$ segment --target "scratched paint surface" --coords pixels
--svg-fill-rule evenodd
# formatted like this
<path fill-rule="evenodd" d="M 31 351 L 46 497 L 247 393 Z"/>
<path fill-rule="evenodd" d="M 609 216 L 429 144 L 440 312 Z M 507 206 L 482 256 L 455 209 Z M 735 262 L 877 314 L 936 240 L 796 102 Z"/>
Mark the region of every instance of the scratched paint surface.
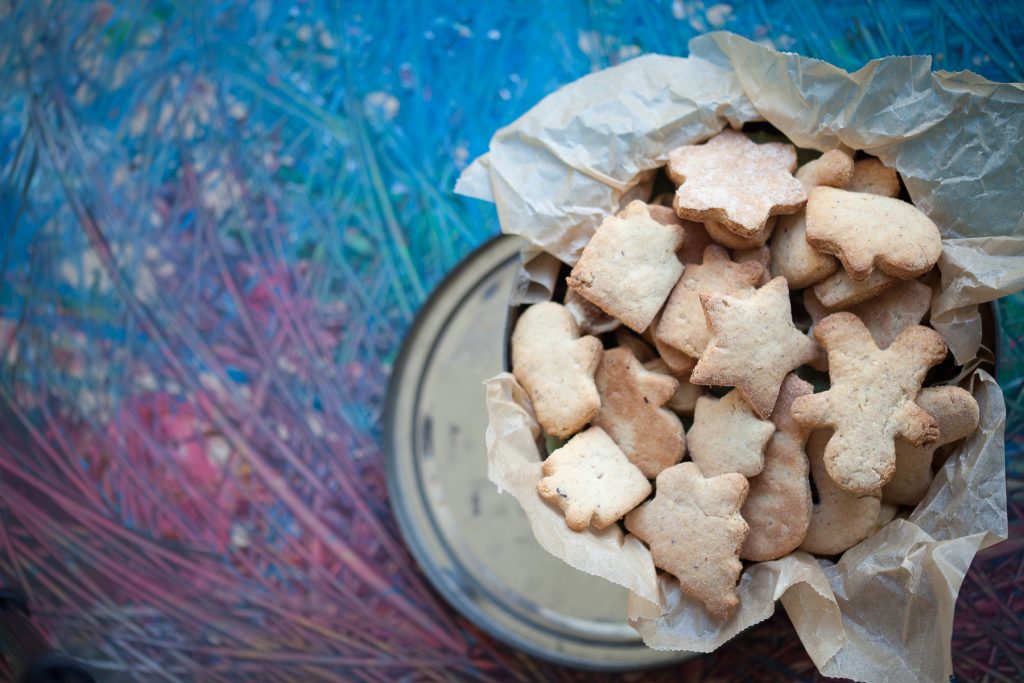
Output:
<path fill-rule="evenodd" d="M 591 680 L 596 677 L 537 662 L 483 636 L 432 593 L 401 543 L 386 500 L 379 436 L 381 406 L 391 363 L 418 307 L 448 270 L 498 229 L 492 207 L 452 195 L 453 180 L 496 130 L 563 83 L 646 52 L 682 55 L 691 36 L 721 28 L 852 68 L 885 53 L 927 53 L 942 70 L 970 69 L 996 80 L 1024 81 L 1024 26 L 1020 4 L 959 0 L 815 4 L 794 1 L 736 3 L 459 3 L 223 2 L 0 2 L 0 563 L 0 576 L 27 592 L 40 626 L 107 680 Z M 1024 610 L 1024 402 L 1022 394 L 1024 298 L 1002 301 L 1002 382 L 1007 397 L 1012 539 L 978 557 L 960 595 L 955 632 L 955 669 L 964 680 L 1013 680 L 1024 676 L 1021 614 Z M 816 678 L 785 617 L 776 617 L 712 655 L 651 676 L 651 680 Z"/>

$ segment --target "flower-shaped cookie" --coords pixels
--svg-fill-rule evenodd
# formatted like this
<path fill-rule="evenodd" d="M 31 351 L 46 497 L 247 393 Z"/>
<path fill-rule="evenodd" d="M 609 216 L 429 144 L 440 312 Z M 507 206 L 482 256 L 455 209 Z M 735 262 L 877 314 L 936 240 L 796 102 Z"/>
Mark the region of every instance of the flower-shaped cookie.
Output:
<path fill-rule="evenodd" d="M 715 221 L 739 235 L 750 237 L 762 230 L 770 216 L 796 212 L 806 203 L 807 197 L 802 185 L 793 175 L 797 160 L 795 146 L 783 143 L 756 144 L 740 132 L 726 129 L 703 144 L 682 146 L 670 152 L 667 171 L 672 180 L 679 184 L 673 205 L 680 217 L 695 221 Z"/>

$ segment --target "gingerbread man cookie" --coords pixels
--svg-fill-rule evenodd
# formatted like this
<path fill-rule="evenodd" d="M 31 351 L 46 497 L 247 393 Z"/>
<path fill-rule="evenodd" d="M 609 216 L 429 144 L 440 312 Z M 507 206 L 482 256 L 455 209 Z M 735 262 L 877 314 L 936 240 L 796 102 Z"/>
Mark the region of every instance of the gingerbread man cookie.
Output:
<path fill-rule="evenodd" d="M 843 312 L 828 316 L 815 326 L 814 335 L 827 352 L 831 384 L 829 391 L 795 399 L 792 410 L 793 418 L 809 428 L 831 428 L 835 431 L 823 456 L 829 474 L 839 487 L 855 493 L 865 493 L 877 490 L 891 478 L 895 469 L 895 439 L 901 438 L 916 446 L 925 446 L 934 443 L 938 436 L 938 428 L 934 419 L 914 402 L 928 369 L 945 359 L 947 347 L 940 335 L 930 328 L 914 325 L 902 331 L 887 349 L 879 350 L 866 327 L 854 314 Z"/>

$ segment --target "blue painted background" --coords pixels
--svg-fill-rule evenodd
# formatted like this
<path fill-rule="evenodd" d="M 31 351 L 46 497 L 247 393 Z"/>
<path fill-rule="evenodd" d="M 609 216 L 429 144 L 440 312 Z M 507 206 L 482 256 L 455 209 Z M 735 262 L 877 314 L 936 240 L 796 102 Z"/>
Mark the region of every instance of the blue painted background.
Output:
<path fill-rule="evenodd" d="M 719 28 L 854 69 L 883 54 L 931 53 L 936 69 L 970 69 L 995 80 L 1024 81 L 1024 23 L 1021 3 L 941 2 L 560 3 L 356 2 L 0 2 L 0 578 L 28 593 L 39 623 L 69 651 L 90 663 L 105 680 L 585 680 L 585 676 L 539 663 L 491 641 L 453 614 L 425 584 L 402 545 L 387 505 L 378 438 L 381 405 L 391 362 L 416 311 L 447 271 L 498 229 L 492 206 L 453 196 L 454 179 L 499 128 L 567 81 L 647 52 L 684 55 L 689 38 Z M 1023 610 L 1021 458 L 1010 458 L 1012 539 L 979 557 L 961 593 L 955 635 L 957 673 L 966 679 L 1012 680 L 1023 675 L 1020 614 Z M 651 679 L 814 677 L 813 669 L 783 618 L 776 618 L 709 656 Z M 1009 451 L 1018 454 L 1024 442 L 1022 390 L 1024 298 L 1002 301 L 1004 349 L 1000 373 L 1010 410 Z"/>

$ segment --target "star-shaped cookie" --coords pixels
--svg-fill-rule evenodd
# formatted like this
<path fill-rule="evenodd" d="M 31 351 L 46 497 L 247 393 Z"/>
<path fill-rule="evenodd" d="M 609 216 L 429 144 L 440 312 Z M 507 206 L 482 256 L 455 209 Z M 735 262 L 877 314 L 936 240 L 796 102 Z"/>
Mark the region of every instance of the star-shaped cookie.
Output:
<path fill-rule="evenodd" d="M 693 358 L 698 358 L 704 350 L 710 336 L 699 296 L 701 292 L 719 292 L 743 298 L 753 293 L 754 289 L 764 270 L 763 266 L 755 261 L 740 263 L 733 263 L 724 247 L 712 244 L 705 248 L 701 265 L 689 265 L 673 289 L 659 319 L 655 334 L 655 338 Z"/>
<path fill-rule="evenodd" d="M 914 402 L 928 369 L 942 361 L 947 353 L 946 344 L 937 332 L 927 327 L 916 325 L 905 328 L 885 350 L 879 350 L 866 326 L 852 313 L 842 312 L 828 316 L 815 326 L 814 336 L 827 352 L 831 385 L 828 391 L 796 399 L 792 409 L 793 418 L 810 428 L 831 428 L 835 430 L 824 453 L 824 461 L 829 475 L 839 487 L 855 493 L 875 491 L 892 477 L 895 467 L 895 439 L 900 438 L 915 446 L 924 446 L 935 442 L 939 434 L 935 419 Z"/>
<path fill-rule="evenodd" d="M 655 498 L 627 514 L 625 522 L 627 529 L 649 545 L 655 566 L 675 575 L 685 593 L 703 602 L 709 614 L 718 619 L 725 619 L 738 604 L 736 586 L 742 567 L 738 555 L 749 527 L 739 512 L 748 493 L 748 482 L 741 474 L 732 473 L 706 479 L 694 463 L 685 462 L 663 470 L 657 477 Z"/>
<path fill-rule="evenodd" d="M 751 478 L 760 473 L 764 465 L 764 448 L 775 430 L 772 422 L 760 419 L 755 415 L 750 406 L 737 390 L 733 390 L 720 399 L 709 396 L 703 396 L 697 399 L 693 426 L 687 435 L 687 446 L 692 460 L 698 465 L 705 476 L 714 476 L 731 472 L 737 472 Z"/>
<path fill-rule="evenodd" d="M 756 414 L 764 419 L 771 415 L 782 383 L 787 373 L 815 358 L 817 350 L 814 342 L 793 325 L 788 286 L 784 277 L 777 277 L 746 299 L 739 299 L 727 295 L 703 293 L 701 299 L 708 325 L 712 331 L 711 339 L 691 375 L 691 382 L 695 384 L 736 387 L 750 404 Z"/>
<path fill-rule="evenodd" d="M 674 208 L 680 217 L 695 221 L 715 221 L 741 236 L 751 236 L 762 230 L 770 216 L 795 212 L 805 204 L 807 197 L 802 185 L 793 175 L 797 159 L 794 145 L 780 143 L 756 144 L 740 132 L 726 129 L 703 144 L 683 146 L 669 152 L 667 171 L 671 179 L 679 185 L 674 201 Z"/>

